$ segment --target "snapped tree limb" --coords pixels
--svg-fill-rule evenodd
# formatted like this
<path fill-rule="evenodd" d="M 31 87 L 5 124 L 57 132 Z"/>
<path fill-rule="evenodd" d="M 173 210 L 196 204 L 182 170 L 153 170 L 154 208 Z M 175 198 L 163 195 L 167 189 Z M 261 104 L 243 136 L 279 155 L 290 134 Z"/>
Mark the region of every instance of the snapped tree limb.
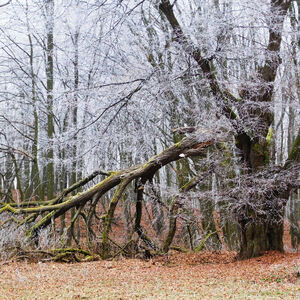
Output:
<path fill-rule="evenodd" d="M 182 157 L 201 156 L 205 157 L 206 153 L 205 149 L 217 143 L 216 137 L 214 135 L 201 141 L 201 137 L 195 134 L 173 145 L 159 154 L 152 157 L 143 165 L 134 166 L 127 169 L 114 172 L 110 172 L 110 176 L 100 182 L 87 190 L 74 196 L 70 196 L 66 198 L 67 194 L 86 183 L 100 174 L 108 175 L 108 173 L 103 173 L 96 172 L 62 192 L 59 196 L 49 201 L 48 205 L 37 206 L 22 208 L 16 208 L 9 205 L 5 205 L 0 209 L 0 213 L 7 212 L 14 214 L 25 214 L 34 213 L 43 217 L 32 226 L 28 232 L 28 236 L 36 238 L 40 230 L 51 224 L 51 221 L 57 218 L 69 210 L 74 207 L 82 207 L 96 195 L 98 199 L 116 186 L 118 187 L 112 199 L 107 213 L 104 217 L 104 227 L 102 244 L 105 246 L 108 240 L 108 235 L 111 225 L 111 223 L 115 208 L 119 200 L 127 185 L 133 180 L 141 177 L 144 181 L 150 180 L 159 169 L 171 162 L 181 159 Z M 43 212 L 47 212 L 47 215 L 42 215 Z"/>

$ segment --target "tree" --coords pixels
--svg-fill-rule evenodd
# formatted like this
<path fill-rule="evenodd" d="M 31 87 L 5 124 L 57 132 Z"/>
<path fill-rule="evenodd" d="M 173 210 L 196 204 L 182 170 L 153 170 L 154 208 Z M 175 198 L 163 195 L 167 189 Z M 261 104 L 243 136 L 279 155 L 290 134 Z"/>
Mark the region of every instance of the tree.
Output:
<path fill-rule="evenodd" d="M 219 85 L 213 64 L 213 57 L 209 58 L 202 57 L 202 49 L 193 44 L 191 40 L 186 37 L 174 13 L 173 5 L 167 0 L 162 0 L 159 6 L 160 11 L 165 15 L 174 31 L 174 39 L 181 44 L 186 53 L 194 59 L 208 79 L 211 90 L 217 102 L 222 108 L 222 113 L 231 120 L 234 127 L 237 146 L 241 151 L 242 160 L 246 167 L 246 172 L 252 175 L 269 166 L 270 145 L 267 137 L 270 137 L 270 129 L 274 116 L 268 105 L 272 100 L 276 75 L 281 62 L 280 49 L 284 20 L 292 1 L 270 1 L 270 13 L 275 24 L 269 24 L 269 40 L 266 48 L 267 52 L 264 64 L 257 71 L 257 85 L 255 89 L 247 88 L 240 93 L 240 100 Z M 241 244 L 240 257 L 247 258 L 256 256 L 267 250 L 278 250 L 283 251 L 283 216 L 285 203 L 279 205 L 276 197 L 265 195 L 262 199 L 258 199 L 256 195 L 253 199 L 249 199 L 244 205 L 242 214 L 237 216 L 241 232 Z M 274 215 L 271 219 L 265 217 L 271 210 Z M 291 188 L 287 186 L 286 194 L 287 196 Z M 263 214 L 257 212 L 259 206 Z M 242 203 L 247 199 L 241 199 Z M 235 107 L 237 114 L 233 111 Z"/>

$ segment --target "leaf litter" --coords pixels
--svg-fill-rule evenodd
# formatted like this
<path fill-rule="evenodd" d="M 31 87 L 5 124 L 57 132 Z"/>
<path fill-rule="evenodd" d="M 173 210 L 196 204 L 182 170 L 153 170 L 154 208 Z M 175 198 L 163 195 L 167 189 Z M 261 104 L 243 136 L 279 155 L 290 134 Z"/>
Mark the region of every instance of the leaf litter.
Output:
<path fill-rule="evenodd" d="M 121 258 L 110 261 L 98 261 L 82 263 L 67 264 L 50 262 L 46 263 L 12 262 L 0 265 L 0 299 L 300 299 L 300 282 L 299 278 L 300 260 L 300 255 L 296 253 L 287 253 L 269 252 L 260 257 L 241 261 L 237 261 L 233 252 L 223 251 L 219 253 L 204 252 L 196 253 L 179 253 L 173 252 L 169 255 L 156 257 L 147 261 L 138 259 L 127 259 Z"/>

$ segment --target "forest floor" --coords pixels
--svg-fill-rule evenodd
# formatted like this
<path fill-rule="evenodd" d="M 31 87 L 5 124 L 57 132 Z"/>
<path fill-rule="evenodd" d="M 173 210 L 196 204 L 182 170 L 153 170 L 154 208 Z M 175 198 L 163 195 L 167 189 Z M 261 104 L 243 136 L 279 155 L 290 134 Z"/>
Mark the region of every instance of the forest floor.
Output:
<path fill-rule="evenodd" d="M 297 276 L 297 272 L 300 272 L 300 254 L 284 254 L 273 252 L 268 253 L 261 257 L 242 261 L 236 261 L 232 253 L 224 252 L 217 254 L 203 252 L 197 253 L 183 254 L 173 253 L 167 257 L 158 257 L 145 261 L 137 259 L 120 259 L 112 261 L 99 261 L 69 264 L 59 263 L 0 262 L 0 299 L 300 299 L 300 280 Z"/>

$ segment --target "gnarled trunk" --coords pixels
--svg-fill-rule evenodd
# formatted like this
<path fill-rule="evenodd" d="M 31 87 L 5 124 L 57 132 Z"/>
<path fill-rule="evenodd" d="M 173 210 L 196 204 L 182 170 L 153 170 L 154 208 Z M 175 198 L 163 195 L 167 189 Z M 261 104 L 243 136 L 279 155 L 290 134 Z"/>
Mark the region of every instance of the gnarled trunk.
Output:
<path fill-rule="evenodd" d="M 239 253 L 239 258 L 247 258 L 259 256 L 264 252 L 270 250 L 275 250 L 283 252 L 283 208 L 282 210 L 277 212 L 277 213 L 280 218 L 277 222 L 275 221 L 267 221 L 263 216 L 259 217 L 256 216 L 253 220 L 250 221 L 245 218 L 238 220 L 241 228 L 241 247 Z"/>
<path fill-rule="evenodd" d="M 270 250 L 275 250 L 283 252 L 283 231 L 284 207 L 286 202 L 279 200 L 278 194 L 270 193 L 271 196 L 259 198 L 249 200 L 249 203 L 245 204 L 243 214 L 237 216 L 238 222 L 240 226 L 241 234 L 239 257 L 242 258 L 249 258 L 259 256 L 264 252 Z M 266 140 L 262 142 L 257 139 L 251 140 L 248 136 L 244 135 L 238 137 L 238 146 L 242 151 L 242 157 L 248 173 L 253 174 L 267 167 L 269 162 L 269 153 L 270 151 L 268 143 Z M 288 194 L 285 195 L 287 199 Z"/>

